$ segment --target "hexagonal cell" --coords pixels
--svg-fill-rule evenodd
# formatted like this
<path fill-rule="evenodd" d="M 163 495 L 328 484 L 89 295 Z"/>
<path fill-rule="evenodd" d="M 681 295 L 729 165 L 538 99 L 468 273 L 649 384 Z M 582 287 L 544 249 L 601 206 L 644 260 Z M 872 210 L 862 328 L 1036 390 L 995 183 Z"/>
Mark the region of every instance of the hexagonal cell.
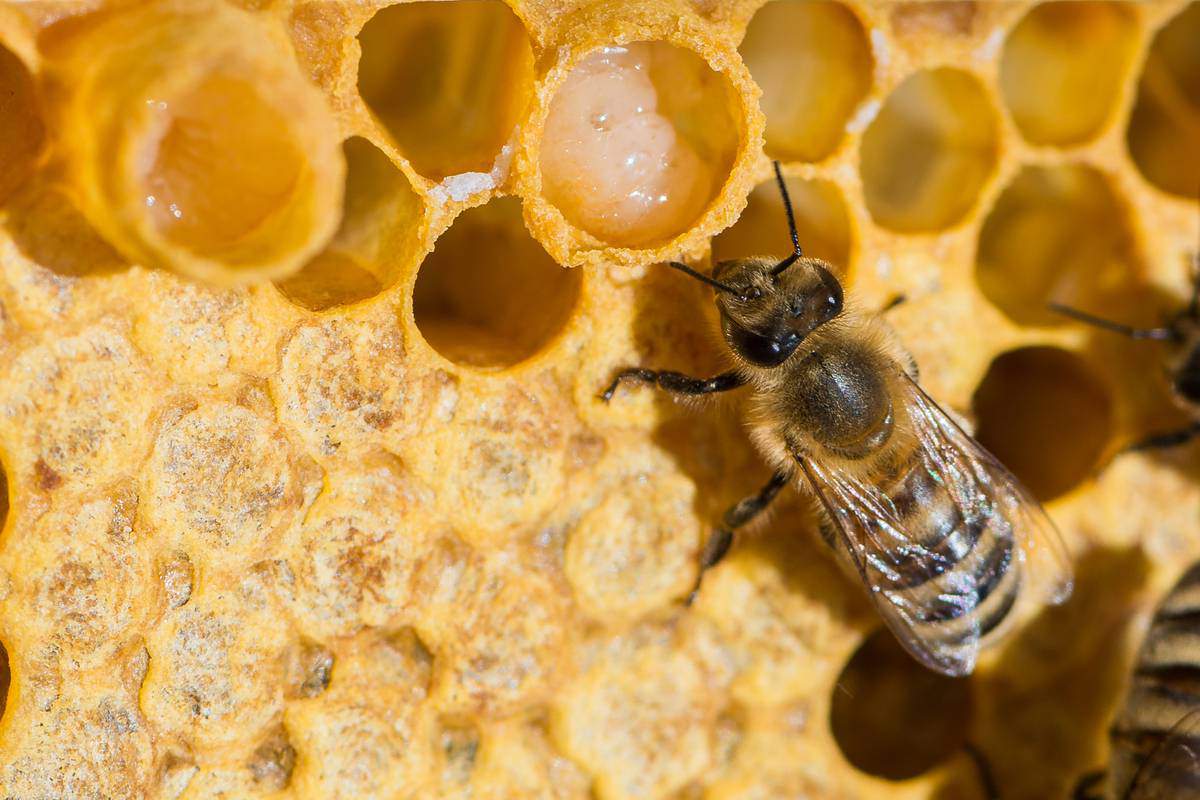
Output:
<path fill-rule="evenodd" d="M 292 51 L 266 19 L 215 0 L 185 3 L 126 4 L 77 24 L 64 21 L 44 32 L 39 41 L 47 56 L 47 70 L 62 90 L 56 97 L 56 147 L 61 149 L 80 209 L 92 225 L 128 259 L 146 266 L 165 267 L 201 279 L 230 285 L 290 274 L 327 242 L 336 227 L 344 165 L 337 128 L 325 97 L 299 69 Z"/>
<path fill-rule="evenodd" d="M 732 86 L 695 53 L 660 41 L 605 47 L 584 58 L 567 77 L 549 106 L 541 148 L 541 167 L 544 195 L 573 225 L 612 245 L 642 248 L 664 242 L 687 230 L 703 213 L 727 180 L 737 148 L 740 125 L 731 115 Z"/>
<path fill-rule="evenodd" d="M 785 180 L 792 204 L 801 247 L 806 255 L 823 259 L 838 268 L 840 276 L 846 277 L 851 259 L 852 241 L 851 227 L 845 203 L 837 186 L 832 182 L 820 179 L 807 180 L 788 176 Z M 783 202 L 774 179 L 759 184 L 749 195 L 747 207 L 735 224 L 715 238 L 712 247 L 713 261 L 761 255 L 784 257 L 791 253 L 792 249 Z"/>
<path fill-rule="evenodd" d="M 1023 168 L 998 197 L 982 226 L 976 259 L 976 279 L 984 295 L 1013 321 L 1026 325 L 1063 325 L 1067 318 L 1049 311 L 1046 304 L 1056 302 L 1131 321 L 1139 319 L 1141 297 L 1133 289 L 1142 271 L 1126 208 L 1104 175 L 1094 168 L 1079 163 L 1054 166 L 1030 166 Z"/>
<path fill-rule="evenodd" d="M 871 87 L 874 65 L 871 47 L 862 23 L 852 11 L 838 2 L 810 2 L 798 0 L 776 0 L 763 6 L 753 17 L 739 49 L 751 73 L 763 91 L 761 106 L 766 118 L 766 153 L 781 160 L 818 161 L 831 154 L 842 140 L 848 120 Z"/>
<path fill-rule="evenodd" d="M 1068 145 L 1086 141 L 1098 133 L 1115 112 L 1122 84 L 1136 50 L 1138 34 L 1137 12 L 1126 2 L 1074 2 L 1070 3 L 1044 3 L 1034 7 L 1009 34 L 1000 61 L 1000 86 L 1006 103 L 1021 134 L 1033 144 Z"/>
<path fill-rule="evenodd" d="M 1081 357 L 1069 351 L 1046 345 L 1011 350 L 994 359 L 974 395 L 973 406 L 977 421 L 976 439 L 997 457 L 1042 501 L 1047 501 L 1063 495 L 1090 477 L 1112 438 L 1114 421 L 1113 401 L 1107 385 Z"/>
<path fill-rule="evenodd" d="M 1129 150 L 1137 166 L 1148 180 L 1163 191 L 1186 197 L 1200 197 L 1200 92 L 1200 3 L 1192 2 L 1155 35 L 1144 67 L 1127 134 Z"/>
<path fill-rule="evenodd" d="M 321 310 L 366 299 L 391 286 L 401 277 L 401 272 L 416 256 L 421 241 L 423 204 L 406 177 L 382 152 L 366 139 L 352 136 L 343 146 L 347 167 L 342 222 L 332 242 L 297 273 L 275 285 L 292 301 L 312 310 Z"/>
<path fill-rule="evenodd" d="M 515 198 L 503 198 L 464 212 L 438 240 L 419 270 L 412 300 L 418 329 L 429 344 L 450 361 L 482 368 L 504 368 L 529 358 L 546 346 L 565 325 L 576 305 L 581 286 L 581 272 L 560 267 L 527 232 L 522 221 L 520 202 Z"/>
<path fill-rule="evenodd" d="M 359 93 L 418 172 L 434 180 L 469 171 L 489 172 L 527 108 L 533 85 L 533 55 L 528 35 L 518 17 L 500 0 L 455 0 L 451 2 L 419 2 L 394 5 L 380 10 L 366 23 L 358 37 L 362 52 L 358 75 Z"/>
<path fill-rule="evenodd" d="M 880 629 L 866 639 L 844 667 L 832 693 L 830 719 L 832 733 L 844 756 L 859 770 L 891 780 L 904 780 L 926 772 L 960 751 L 966 741 L 972 713 L 972 701 L 968 680 L 943 676 L 925 668 L 904 651 L 889 630 Z"/>
<path fill-rule="evenodd" d="M 979 81 L 968 72 L 947 67 L 918 72 L 896 87 L 864 134 L 861 144 L 861 170 L 866 204 L 876 223 L 899 232 L 925 232 L 943 230 L 962 220 L 969 213 L 996 164 L 999 148 L 996 113 Z"/>
<path fill-rule="evenodd" d="M 36 163 L 44 138 L 44 129 L 32 76 L 18 57 L 0 43 L 0 205 L 4 202 L 32 171 Z"/>

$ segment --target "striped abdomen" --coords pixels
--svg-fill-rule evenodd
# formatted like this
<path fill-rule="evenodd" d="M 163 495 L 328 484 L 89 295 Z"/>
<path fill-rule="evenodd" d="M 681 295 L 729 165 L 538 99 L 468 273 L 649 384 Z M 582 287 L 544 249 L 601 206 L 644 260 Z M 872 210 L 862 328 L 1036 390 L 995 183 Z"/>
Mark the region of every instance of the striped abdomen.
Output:
<path fill-rule="evenodd" d="M 1109 774 L 1110 797 L 1124 798 L 1139 768 L 1154 749 L 1184 716 L 1200 707 L 1200 564 L 1196 564 L 1182 577 L 1159 608 L 1142 646 L 1124 705 L 1111 730 L 1112 750 Z M 1157 764 L 1149 781 L 1156 785 L 1139 786 L 1138 797 L 1160 796 L 1178 798 L 1200 795 L 1200 773 L 1194 760 L 1184 758 L 1174 765 L 1169 751 Z M 1196 740 L 1193 751 L 1200 752 L 1200 740 Z"/>
<path fill-rule="evenodd" d="M 985 493 L 986 487 L 968 481 L 952 490 L 919 459 L 913 459 L 890 484 L 879 487 L 890 500 L 890 507 L 872 523 L 875 540 L 870 544 L 867 568 L 875 573 L 872 583 L 888 594 L 890 600 L 911 617 L 915 634 L 932 647 L 951 648 L 974 637 L 982 638 L 1001 624 L 1015 603 L 1020 583 L 1020 564 L 1011 524 L 998 513 L 995 504 Z M 897 520 L 894 527 L 886 518 Z"/>

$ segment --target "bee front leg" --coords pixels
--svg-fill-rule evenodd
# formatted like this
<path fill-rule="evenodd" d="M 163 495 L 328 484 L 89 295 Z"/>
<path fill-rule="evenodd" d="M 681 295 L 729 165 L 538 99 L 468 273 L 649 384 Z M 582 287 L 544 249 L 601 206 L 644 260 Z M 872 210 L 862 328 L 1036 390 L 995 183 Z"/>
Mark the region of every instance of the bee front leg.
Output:
<path fill-rule="evenodd" d="M 791 478 L 791 473 L 781 471 L 775 473 L 764 487 L 757 493 L 741 500 L 725 513 L 722 526 L 711 534 L 702 552 L 700 563 L 700 571 L 693 589 L 686 602 L 691 605 L 697 594 L 705 572 L 720 562 L 731 548 L 735 530 L 751 521 L 769 505 Z"/>
<path fill-rule="evenodd" d="M 1102 800 L 1104 795 L 1100 790 L 1101 786 L 1106 774 L 1102 771 L 1095 771 L 1086 774 L 1080 778 L 1072 793 L 1072 800 Z"/>
<path fill-rule="evenodd" d="M 657 371 L 644 368 L 627 368 L 619 372 L 607 388 L 600 396 L 601 401 L 607 402 L 611 399 L 619 385 L 624 381 L 635 381 L 654 384 L 659 388 L 673 394 L 689 396 L 703 395 L 735 389 L 745 384 L 745 379 L 735 371 L 730 371 L 708 378 L 697 378 L 671 371 Z"/>
<path fill-rule="evenodd" d="M 1128 451 L 1141 451 L 1171 448 L 1185 444 L 1200 435 L 1200 423 L 1194 423 L 1190 426 L 1181 430 L 1152 435 L 1129 446 Z"/>

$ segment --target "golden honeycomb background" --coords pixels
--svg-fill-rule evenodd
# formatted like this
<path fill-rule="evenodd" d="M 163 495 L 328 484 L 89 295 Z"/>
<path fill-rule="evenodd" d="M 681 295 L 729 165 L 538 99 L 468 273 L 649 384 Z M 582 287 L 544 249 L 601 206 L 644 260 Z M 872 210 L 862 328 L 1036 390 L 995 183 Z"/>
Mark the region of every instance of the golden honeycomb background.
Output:
<path fill-rule="evenodd" d="M 1167 0 L 1138 3 L 464 0 L 407 3 L 262 0 L 0 2 L 0 489 L 1 797 L 54 798 L 979 798 L 983 792 L 967 747 L 985 754 L 1004 798 L 1059 798 L 1107 757 L 1105 731 L 1155 599 L 1200 551 L 1197 447 L 1126 454 L 1137 438 L 1187 422 L 1168 394 L 1162 346 L 1089 330 L 1045 312 L 1051 299 L 1136 324 L 1154 324 L 1186 303 L 1200 226 L 1200 3 Z M 907 298 L 886 316 L 918 360 L 926 389 L 958 414 L 1045 500 L 1077 562 L 1076 595 L 1019 631 L 964 681 L 924 673 L 884 635 L 860 588 L 832 565 L 805 500 L 789 492 L 684 608 L 700 545 L 723 510 L 765 480 L 731 399 L 690 408 L 646 391 L 621 391 L 607 407 L 595 395 L 618 367 L 634 364 L 706 374 L 722 368 L 709 290 L 657 264 L 787 251 L 782 209 L 770 179 L 770 157 L 784 162 L 805 249 L 836 264 L 864 309 Z"/>

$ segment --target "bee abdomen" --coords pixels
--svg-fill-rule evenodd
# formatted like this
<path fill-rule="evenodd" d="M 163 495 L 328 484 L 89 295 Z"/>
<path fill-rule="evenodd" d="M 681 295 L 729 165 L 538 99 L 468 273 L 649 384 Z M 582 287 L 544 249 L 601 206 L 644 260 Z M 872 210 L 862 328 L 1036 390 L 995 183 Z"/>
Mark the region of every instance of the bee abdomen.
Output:
<path fill-rule="evenodd" d="M 881 542 L 871 566 L 879 571 L 879 584 L 929 638 L 950 644 L 989 633 L 1005 619 L 1015 602 L 1020 581 L 1018 553 L 1010 524 L 985 503 L 964 511 L 943 484 L 918 465 L 897 482 L 891 495 L 899 525 L 891 526 L 881 523 Z M 904 541 L 887 541 L 896 538 L 903 531 Z"/>
<path fill-rule="evenodd" d="M 1112 768 L 1113 785 L 1119 788 L 1126 787 L 1141 764 L 1180 719 L 1200 706 L 1200 564 L 1188 571 L 1175 586 L 1158 611 L 1142 646 L 1125 703 L 1112 728 L 1113 751 Z M 1200 786 L 1200 778 L 1193 769 L 1170 770 L 1160 769 L 1162 776 L 1173 788 L 1194 790 Z"/>

